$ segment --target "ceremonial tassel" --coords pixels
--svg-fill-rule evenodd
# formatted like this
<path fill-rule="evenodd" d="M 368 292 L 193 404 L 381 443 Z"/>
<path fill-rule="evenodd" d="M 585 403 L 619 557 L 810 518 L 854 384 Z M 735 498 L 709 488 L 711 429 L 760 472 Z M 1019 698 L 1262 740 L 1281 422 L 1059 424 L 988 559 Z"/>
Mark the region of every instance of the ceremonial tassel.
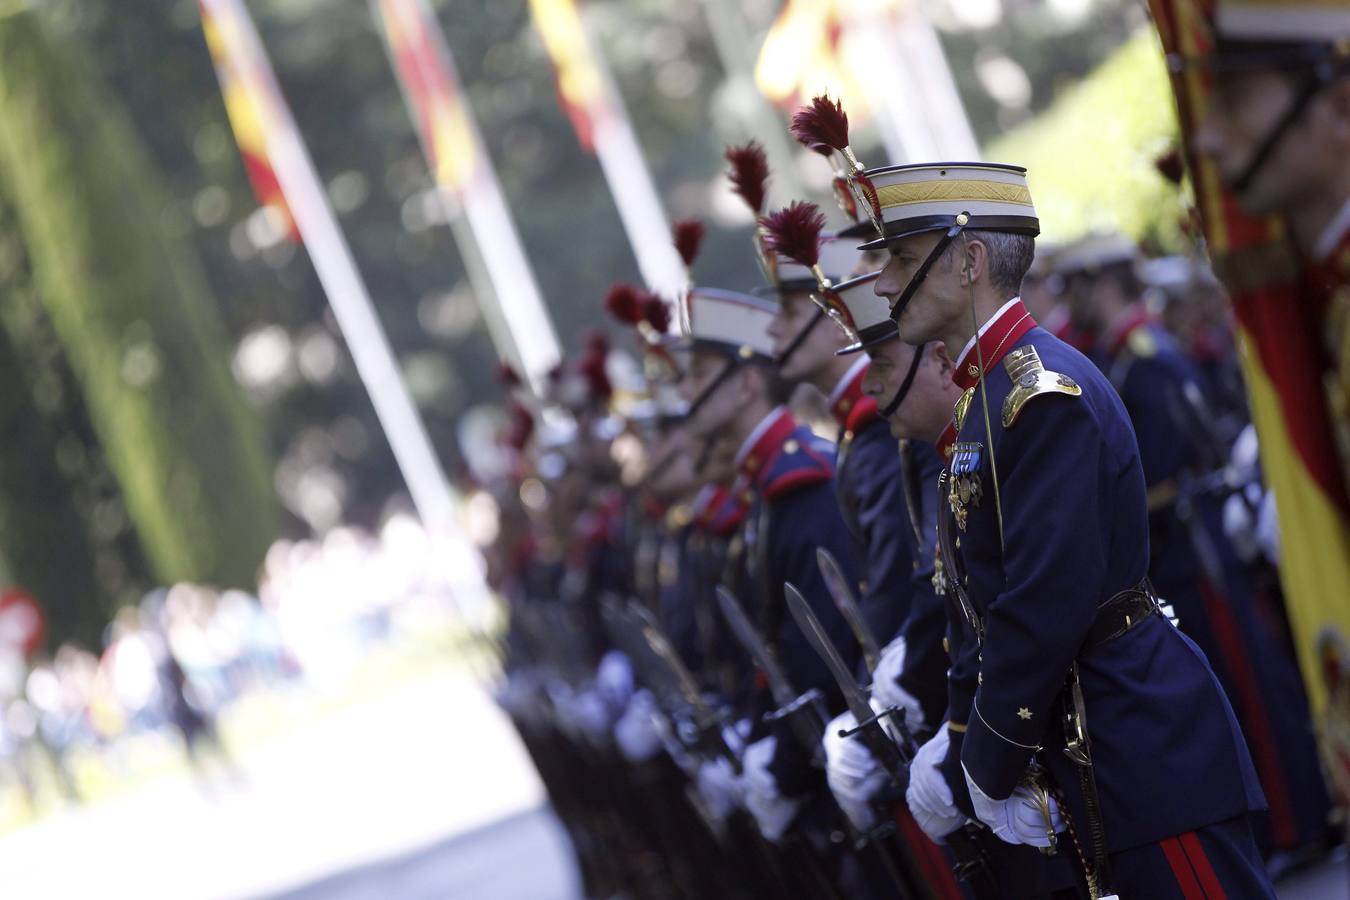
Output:
<path fill-rule="evenodd" d="M 624 324 L 636 326 L 643 318 L 643 311 L 641 299 L 638 290 L 632 285 L 625 283 L 619 283 L 612 286 L 607 293 L 604 300 L 605 310 L 616 320 Z"/>
<path fill-rule="evenodd" d="M 743 199 L 756 219 L 757 229 L 752 241 L 757 257 L 766 278 L 777 287 L 779 282 L 776 263 L 765 244 L 765 233 L 760 221 L 764 211 L 769 173 L 767 158 L 761 145 L 752 140 L 742 147 L 730 146 L 725 150 L 725 157 L 731 165 L 728 175 L 735 193 Z"/>
<path fill-rule="evenodd" d="M 685 281 L 677 296 L 676 305 L 683 331 L 688 331 L 690 327 L 689 293 L 692 287 L 692 266 L 700 251 L 703 238 L 706 230 L 702 223 L 696 220 L 681 220 L 672 228 L 672 242 L 685 267 Z"/>
<path fill-rule="evenodd" d="M 638 325 L 646 324 L 656 335 L 665 335 L 669 330 L 671 320 L 669 306 L 661 297 L 653 294 L 647 294 L 640 302 L 642 313 L 642 322 Z"/>
<path fill-rule="evenodd" d="M 818 264 L 821 244 L 821 233 L 826 222 L 825 217 L 814 203 L 798 201 L 786 207 L 761 218 L 758 223 L 764 232 L 766 248 L 811 269 L 821 289 L 826 290 L 833 286 Z"/>
<path fill-rule="evenodd" d="M 505 443 L 518 452 L 522 452 L 535 431 L 535 422 L 531 411 L 523 404 L 518 401 L 514 401 L 509 410 L 510 424 L 506 430 Z"/>
<path fill-rule="evenodd" d="M 687 270 L 691 269 L 694 261 L 697 257 L 706 232 L 704 224 L 697 220 L 682 220 L 675 223 L 672 232 L 674 245 Z"/>
<path fill-rule="evenodd" d="M 814 203 L 798 201 L 761 219 L 760 224 L 766 235 L 766 244 L 768 249 L 809 268 L 817 281 L 818 291 L 810 296 L 821 312 L 835 320 L 846 333 L 855 334 L 852 315 L 834 290 L 832 282 L 819 266 L 819 257 L 822 231 L 826 223 L 825 216 Z M 793 341 L 780 359 L 780 365 L 799 345 L 799 341 Z"/>
<path fill-rule="evenodd" d="M 800 143 L 818 153 L 823 153 L 822 147 L 827 147 L 842 155 L 846 163 L 843 175 L 860 200 L 879 235 L 884 235 L 879 196 L 870 179 L 864 174 L 865 168 L 857 158 L 849 143 L 848 117 L 840 101 L 833 101 L 826 95 L 819 95 L 807 106 L 800 108 L 793 116 L 790 128 L 792 134 Z"/>
<path fill-rule="evenodd" d="M 729 175 L 734 192 L 744 200 L 756 218 L 762 215 L 767 192 L 767 184 L 769 177 L 767 158 L 762 147 L 757 141 L 752 140 L 743 146 L 728 146 L 725 152 L 725 157 L 731 167 Z"/>
<path fill-rule="evenodd" d="M 826 95 L 818 95 L 806 106 L 799 109 L 792 117 L 790 130 L 795 139 L 813 151 L 827 155 L 830 150 L 843 155 L 855 172 L 862 172 L 865 168 L 857 159 L 849 145 L 849 132 L 848 117 L 840 101 L 833 101 Z"/>

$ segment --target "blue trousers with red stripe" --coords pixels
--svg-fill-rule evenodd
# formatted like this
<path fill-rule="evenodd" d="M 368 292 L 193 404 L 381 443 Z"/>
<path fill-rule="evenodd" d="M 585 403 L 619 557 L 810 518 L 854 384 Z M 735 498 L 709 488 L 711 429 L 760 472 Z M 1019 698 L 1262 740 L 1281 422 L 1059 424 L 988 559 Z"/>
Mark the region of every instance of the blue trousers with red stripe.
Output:
<path fill-rule="evenodd" d="M 1113 888 L 1122 900 L 1275 900 L 1276 896 L 1258 850 L 1250 822 L 1243 816 L 1111 855 Z"/>

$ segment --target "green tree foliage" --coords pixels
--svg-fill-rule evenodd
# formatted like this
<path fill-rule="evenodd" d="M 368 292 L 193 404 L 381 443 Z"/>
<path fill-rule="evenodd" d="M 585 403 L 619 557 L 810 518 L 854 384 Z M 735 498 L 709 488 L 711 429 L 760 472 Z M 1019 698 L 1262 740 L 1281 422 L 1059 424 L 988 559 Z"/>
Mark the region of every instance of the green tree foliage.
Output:
<path fill-rule="evenodd" d="M 126 116 L 74 55 L 51 40 L 37 14 L 18 10 L 0 18 L 0 184 L 31 265 L 32 285 L 78 390 L 77 408 L 84 409 L 152 576 L 161 581 L 194 579 L 248 586 L 278 525 L 268 455 L 256 416 L 247 408 L 227 366 L 225 337 L 193 255 L 166 219 L 163 191 Z"/>
<path fill-rule="evenodd" d="M 1177 250 L 1183 247 L 1179 224 L 1184 210 L 1177 187 L 1160 176 L 1154 161 L 1176 141 L 1177 129 L 1171 92 L 1157 39 L 1151 28 L 1137 33 L 1083 80 L 1061 94 L 1047 111 L 989 144 L 988 158 L 1026 165 L 1045 240 L 1066 243 L 1092 230 L 1118 231 L 1158 249 Z"/>

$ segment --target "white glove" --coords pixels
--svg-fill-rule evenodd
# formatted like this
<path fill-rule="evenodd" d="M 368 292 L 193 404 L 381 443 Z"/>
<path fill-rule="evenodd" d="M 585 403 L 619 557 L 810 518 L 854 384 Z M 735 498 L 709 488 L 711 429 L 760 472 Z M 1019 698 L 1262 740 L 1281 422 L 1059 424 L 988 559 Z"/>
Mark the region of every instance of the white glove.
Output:
<path fill-rule="evenodd" d="M 763 836 L 771 842 L 778 842 L 783 837 L 800 807 L 800 801 L 782 796 L 768 768 L 776 752 L 776 737 L 770 736 L 749 745 L 746 749 L 743 762 L 742 784 L 745 792 L 745 806 L 754 817 Z"/>
<path fill-rule="evenodd" d="M 994 800 L 982 791 L 963 765 L 963 769 L 977 817 L 1006 843 L 1023 844 L 1044 848 L 1051 846 L 1045 815 L 1036 799 L 1033 789 L 1019 785 L 1007 800 Z M 1057 803 L 1052 796 L 1048 800 L 1051 827 L 1056 834 L 1065 830 L 1065 825 Z"/>
<path fill-rule="evenodd" d="M 662 743 L 656 727 L 656 717 L 660 714 L 651 693 L 645 690 L 639 690 L 632 697 L 627 708 L 614 726 L 614 739 L 621 753 L 629 762 L 638 763 L 645 762 L 655 757 L 662 750 Z"/>
<path fill-rule="evenodd" d="M 729 760 L 722 757 L 714 760 L 703 762 L 699 767 L 697 775 L 697 788 L 710 815 L 719 822 L 723 821 L 743 803 L 743 788 L 735 773 Z"/>
<path fill-rule="evenodd" d="M 616 714 L 626 706 L 633 695 L 635 687 L 634 675 L 630 660 L 619 650 L 610 650 L 602 658 L 597 668 L 595 679 L 595 687 L 601 698 Z"/>
<path fill-rule="evenodd" d="M 906 643 L 904 637 L 897 637 L 882 650 L 877 668 L 872 674 L 872 700 L 883 709 L 895 708 L 901 711 L 906 727 L 912 735 L 924 732 L 923 710 L 917 699 L 900 687 L 897 680 L 903 670 L 906 653 Z"/>
<path fill-rule="evenodd" d="M 570 704 L 570 713 L 574 726 L 586 740 L 595 746 L 602 746 L 610 739 L 612 720 L 611 710 L 596 688 L 591 688 L 574 694 Z"/>
<path fill-rule="evenodd" d="M 826 727 L 823 743 L 826 757 L 826 778 L 840 808 L 858 831 L 866 833 L 876 825 L 871 801 L 890 782 L 890 775 L 883 769 L 858 735 L 840 737 L 840 731 L 854 729 L 857 724 L 856 717 L 847 711 L 831 721 Z"/>
<path fill-rule="evenodd" d="M 919 748 L 910 766 L 910 779 L 906 794 L 906 802 L 914 818 L 926 835 L 936 843 L 944 843 L 947 836 L 965 824 L 966 817 L 955 805 L 951 789 L 939 767 L 947 755 L 950 742 L 949 730 L 944 722 L 936 735 Z"/>

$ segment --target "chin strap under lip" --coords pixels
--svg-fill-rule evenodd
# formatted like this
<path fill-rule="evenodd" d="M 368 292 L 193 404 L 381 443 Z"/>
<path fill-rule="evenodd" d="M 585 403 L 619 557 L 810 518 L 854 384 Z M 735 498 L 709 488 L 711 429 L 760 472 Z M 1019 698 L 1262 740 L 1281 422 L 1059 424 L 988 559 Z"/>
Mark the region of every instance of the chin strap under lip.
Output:
<path fill-rule="evenodd" d="M 738 362 L 733 359 L 729 359 L 724 362 L 723 368 L 689 405 L 685 414 L 685 420 L 691 419 L 701 406 L 709 400 L 716 391 L 731 375 L 738 367 Z"/>
<path fill-rule="evenodd" d="M 917 374 L 919 366 L 926 348 L 926 344 L 920 344 L 916 348 L 908 371 L 905 378 L 892 399 L 879 413 L 885 418 L 889 418 L 894 415 L 910 391 Z"/>
<path fill-rule="evenodd" d="M 964 212 L 957 216 L 953 224 L 933 248 L 910 280 L 890 311 L 890 318 L 897 323 L 903 311 L 925 279 L 932 267 L 945 252 L 953 240 L 963 232 L 969 220 L 969 214 Z"/>
<path fill-rule="evenodd" d="M 774 361 L 776 366 L 781 369 L 801 347 L 811 333 L 825 317 L 826 313 L 818 306 L 811 319 L 798 333 L 780 355 L 776 357 Z"/>

